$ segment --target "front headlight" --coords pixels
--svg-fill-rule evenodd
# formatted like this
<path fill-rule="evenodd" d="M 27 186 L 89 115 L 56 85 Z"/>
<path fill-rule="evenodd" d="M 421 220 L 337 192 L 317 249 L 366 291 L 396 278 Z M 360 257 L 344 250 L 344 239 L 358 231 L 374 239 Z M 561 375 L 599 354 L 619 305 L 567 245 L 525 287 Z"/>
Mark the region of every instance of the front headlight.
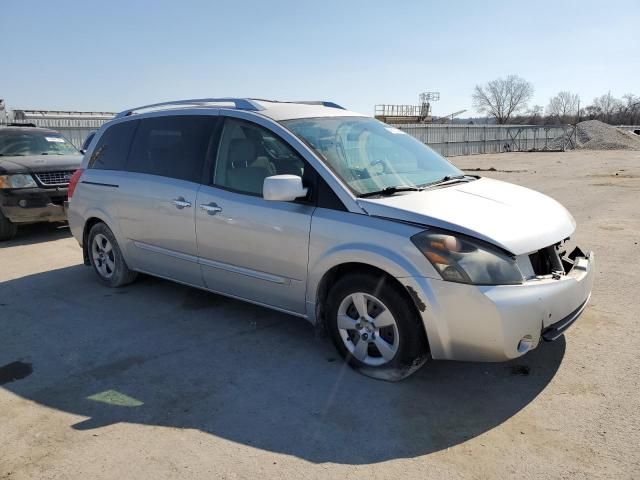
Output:
<path fill-rule="evenodd" d="M 14 174 L 12 175 L 0 175 L 0 189 L 6 189 L 27 188 L 38 187 L 32 176 L 28 174 Z"/>
<path fill-rule="evenodd" d="M 483 241 L 466 236 L 433 229 L 421 232 L 410 238 L 417 247 L 434 266 L 444 280 L 461 283 L 480 285 L 508 285 L 519 284 L 523 283 L 523 277 L 514 259 L 494 246 Z"/>

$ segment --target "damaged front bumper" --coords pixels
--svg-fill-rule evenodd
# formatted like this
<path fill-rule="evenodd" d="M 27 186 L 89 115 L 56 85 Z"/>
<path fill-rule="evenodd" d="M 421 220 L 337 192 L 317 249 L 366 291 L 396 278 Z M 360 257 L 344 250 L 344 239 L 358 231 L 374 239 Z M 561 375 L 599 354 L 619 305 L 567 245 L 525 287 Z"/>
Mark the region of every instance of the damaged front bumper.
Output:
<path fill-rule="evenodd" d="M 13 223 L 22 223 L 53 222 L 64 221 L 67 219 L 64 207 L 64 203 L 67 199 L 67 187 L 58 187 L 56 188 L 35 188 L 4 190 L 0 190 L 0 210 L 4 216 Z"/>
<path fill-rule="evenodd" d="M 553 341 L 560 337 L 579 317 L 585 309 L 588 303 L 588 298 L 584 303 L 562 320 L 544 328 L 541 334 L 542 339 L 546 341 Z"/>
<path fill-rule="evenodd" d="M 530 279 L 519 285 L 481 286 L 468 285 L 421 277 L 401 280 L 423 297 L 426 306 L 421 312 L 429 341 L 432 357 L 438 359 L 477 361 L 503 361 L 516 358 L 537 347 L 541 339 L 549 341 L 557 339 L 574 323 L 586 307 L 591 294 L 595 268 L 595 255 L 591 252 L 576 258 L 567 274 Z"/>

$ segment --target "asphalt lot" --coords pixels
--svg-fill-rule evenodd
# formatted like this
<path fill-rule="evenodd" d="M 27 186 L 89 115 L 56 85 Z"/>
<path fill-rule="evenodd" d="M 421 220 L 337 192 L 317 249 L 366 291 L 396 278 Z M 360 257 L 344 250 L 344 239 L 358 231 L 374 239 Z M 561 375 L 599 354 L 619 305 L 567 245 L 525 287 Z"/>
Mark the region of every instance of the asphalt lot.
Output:
<path fill-rule="evenodd" d="M 506 365 L 434 361 L 400 384 L 369 379 L 344 367 L 327 339 L 317 338 L 311 325 L 299 319 L 150 277 L 122 289 L 112 290 L 100 285 L 93 272 L 81 264 L 81 251 L 65 226 L 39 225 L 23 229 L 15 240 L 0 245 L 0 367 L 19 361 L 33 366 L 12 366 L 24 378 L 9 382 L 0 375 L 0 479 L 137 478 L 382 478 L 640 478 L 640 176 L 640 152 L 569 152 L 504 154 L 452 158 L 453 162 L 464 169 L 484 169 L 479 174 L 533 187 L 561 201 L 576 216 L 578 245 L 596 252 L 597 276 L 591 305 L 566 336 Z"/>

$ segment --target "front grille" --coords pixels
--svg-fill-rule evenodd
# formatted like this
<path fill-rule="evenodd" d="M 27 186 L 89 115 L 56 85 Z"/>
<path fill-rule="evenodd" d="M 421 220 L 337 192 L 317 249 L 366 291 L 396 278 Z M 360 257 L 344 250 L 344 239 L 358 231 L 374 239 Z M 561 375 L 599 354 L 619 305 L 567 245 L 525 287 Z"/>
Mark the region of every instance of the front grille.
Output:
<path fill-rule="evenodd" d="M 41 172 L 35 173 L 36 178 L 42 185 L 53 186 L 64 185 L 68 185 L 73 174 L 75 170 L 67 170 L 63 171 Z"/>

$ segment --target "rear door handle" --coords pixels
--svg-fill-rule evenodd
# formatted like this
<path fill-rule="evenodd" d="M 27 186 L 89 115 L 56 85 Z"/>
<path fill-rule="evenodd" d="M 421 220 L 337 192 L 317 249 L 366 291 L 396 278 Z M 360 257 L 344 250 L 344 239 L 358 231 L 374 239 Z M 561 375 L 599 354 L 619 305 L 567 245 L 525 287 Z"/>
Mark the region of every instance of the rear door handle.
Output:
<path fill-rule="evenodd" d="M 214 215 L 222 211 L 222 208 L 217 205 L 216 203 L 212 202 L 208 204 L 202 204 L 200 205 L 200 209 L 204 211 L 208 214 L 210 215 Z"/>
<path fill-rule="evenodd" d="M 184 197 L 179 197 L 177 198 L 172 200 L 172 204 L 178 209 L 182 209 L 191 207 L 191 203 L 188 201 L 186 201 Z"/>

